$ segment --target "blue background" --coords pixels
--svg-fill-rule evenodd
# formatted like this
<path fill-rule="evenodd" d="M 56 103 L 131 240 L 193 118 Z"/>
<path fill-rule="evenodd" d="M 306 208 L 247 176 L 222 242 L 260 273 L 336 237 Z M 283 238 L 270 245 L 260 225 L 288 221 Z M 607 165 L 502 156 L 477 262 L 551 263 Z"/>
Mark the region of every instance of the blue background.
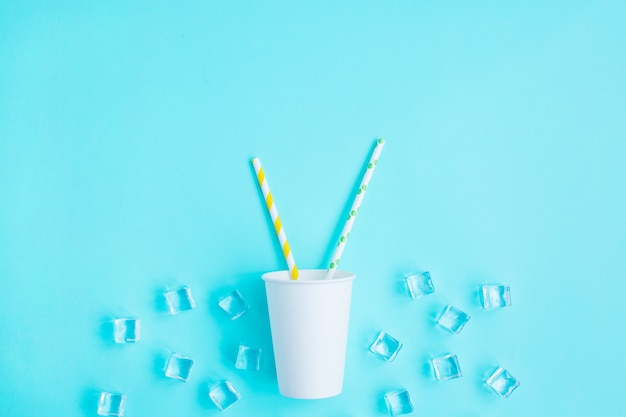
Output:
<path fill-rule="evenodd" d="M 580 416 L 624 413 L 625 342 L 623 328 L 626 261 L 626 5 L 623 1 L 437 2 L 210 2 L 74 1 L 42 2 L 0 1 L 0 314 L 0 414 L 16 416 L 94 416 L 97 390 L 114 390 L 128 394 L 127 416 L 219 415 L 206 396 L 207 383 L 222 378 L 231 380 L 243 396 L 227 413 L 232 416 L 383 416 L 383 393 L 405 387 L 413 396 L 417 416 Z M 373 140 L 380 135 L 387 143 L 343 257 L 342 268 L 356 272 L 344 392 L 337 398 L 310 402 L 286 399 L 277 392 L 261 272 L 285 268 L 248 159 L 261 158 L 299 268 L 325 267 Z M 109 317 L 132 314 L 143 319 L 143 339 L 135 345 L 114 346 L 106 340 L 103 324 Z M 198 308 L 174 317 L 158 310 L 158 295 L 166 286 L 190 285 Z M 511 284 L 513 308 L 486 312 L 478 306 L 477 285 L 495 282 Z M 168 350 L 193 356 L 197 361 L 187 384 L 163 379 L 157 370 Z M 431 354 L 450 351 L 458 355 L 464 377 L 448 382 L 435 382 L 426 363 Z M 449 302 L 473 316 L 460 335 L 446 335 L 433 326 L 434 315 Z M 507 400 L 494 396 L 481 381 L 498 364 L 522 381 L 519 389 Z M 378 330 L 386 330 L 406 344 L 393 364 L 380 361 L 366 350 Z M 402 288 L 403 273 L 430 270 L 437 293 L 411 301 Z M 260 374 L 234 370 L 234 356 L 239 342 L 262 347 L 266 354 Z M 216 307 L 217 298 L 237 287 L 253 306 L 248 314 L 232 322 Z"/>

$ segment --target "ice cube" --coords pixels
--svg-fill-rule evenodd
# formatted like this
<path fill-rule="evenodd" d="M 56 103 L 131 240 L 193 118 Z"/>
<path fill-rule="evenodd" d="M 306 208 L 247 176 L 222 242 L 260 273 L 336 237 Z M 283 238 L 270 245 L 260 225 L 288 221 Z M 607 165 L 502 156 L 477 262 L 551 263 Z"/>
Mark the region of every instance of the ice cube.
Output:
<path fill-rule="evenodd" d="M 501 367 L 499 367 L 487 378 L 486 383 L 491 389 L 499 395 L 507 399 L 511 394 L 521 383 L 515 378 L 505 369 Z"/>
<path fill-rule="evenodd" d="M 132 343 L 137 342 L 140 338 L 140 320 L 136 318 L 118 318 L 113 321 L 114 329 L 114 339 L 115 343 Z"/>
<path fill-rule="evenodd" d="M 235 402 L 241 398 L 240 394 L 237 391 L 233 386 L 232 383 L 226 380 L 222 380 L 217 384 L 212 387 L 209 392 L 209 397 L 221 412 L 227 409 L 232 406 Z"/>
<path fill-rule="evenodd" d="M 406 277 L 406 283 L 409 294 L 413 299 L 421 298 L 423 295 L 432 294 L 435 290 L 432 281 L 431 276 L 429 272 L 423 272 L 421 273 L 413 274 Z"/>
<path fill-rule="evenodd" d="M 379 357 L 385 360 L 390 362 L 394 360 L 397 354 L 402 347 L 402 343 L 391 336 L 385 331 L 381 331 L 376 338 L 369 348 L 370 351 Z"/>
<path fill-rule="evenodd" d="M 480 293 L 482 306 L 486 309 L 493 309 L 497 308 L 508 307 L 511 305 L 510 292 L 510 287 L 506 285 L 482 285 Z"/>
<path fill-rule="evenodd" d="M 405 390 L 401 390 L 388 393 L 385 396 L 385 400 L 389 412 L 392 417 L 397 416 L 413 413 L 414 409 L 409 393 Z"/>
<path fill-rule="evenodd" d="M 442 381 L 458 378 L 462 376 L 461 370 L 459 365 L 457 356 L 452 354 L 447 354 L 440 357 L 432 358 L 431 363 L 437 380 Z"/>
<path fill-rule="evenodd" d="M 439 326 L 443 328 L 452 333 L 459 333 L 468 321 L 470 318 L 470 316 L 455 307 L 449 304 L 443 311 L 439 318 L 437 322 Z"/>
<path fill-rule="evenodd" d="M 235 290 L 220 299 L 218 303 L 221 308 L 227 313 L 231 320 L 235 320 L 245 313 L 250 309 L 250 306 L 237 290 Z"/>
<path fill-rule="evenodd" d="M 165 376 L 169 378 L 176 379 L 186 382 L 188 379 L 194 362 L 193 358 L 185 357 L 177 353 L 172 353 L 168 359 L 165 371 Z"/>
<path fill-rule="evenodd" d="M 99 398 L 97 412 L 98 416 L 113 416 L 120 417 L 124 415 L 126 402 L 126 395 L 115 393 L 105 392 L 101 392 Z"/>
<path fill-rule="evenodd" d="M 195 303 L 192 297 L 189 287 L 185 286 L 175 290 L 169 291 L 165 293 L 165 297 L 167 302 L 168 309 L 171 314 L 176 314 L 182 311 L 194 309 Z"/>
<path fill-rule="evenodd" d="M 261 349 L 248 347 L 249 346 L 239 345 L 237 358 L 236 360 L 235 367 L 239 369 L 246 370 L 252 370 L 256 371 L 260 370 Z"/>

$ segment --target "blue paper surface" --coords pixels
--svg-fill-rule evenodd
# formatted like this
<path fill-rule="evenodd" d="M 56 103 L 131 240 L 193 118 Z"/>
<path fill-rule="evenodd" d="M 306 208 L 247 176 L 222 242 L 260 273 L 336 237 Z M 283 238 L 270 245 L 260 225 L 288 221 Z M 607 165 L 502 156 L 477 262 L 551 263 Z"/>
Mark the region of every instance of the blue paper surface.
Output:
<path fill-rule="evenodd" d="M 126 416 L 218 415 L 207 395 L 210 384 L 227 378 L 242 396 L 227 412 L 231 416 L 384 416 L 386 392 L 408 389 L 418 416 L 576 416 L 622 414 L 625 339 L 621 336 L 626 277 L 626 2 L 602 1 L 514 2 L 228 2 L 184 1 L 173 4 L 136 1 L 74 2 L 3 1 L 0 7 L 0 342 L 0 414 L 18 417 L 49 415 L 95 416 L 99 390 L 127 394 Z M 355 273 L 344 391 L 338 398 L 298 402 L 278 395 L 261 273 L 286 267 L 249 161 L 260 156 L 298 267 L 326 267 L 374 140 L 385 137 L 386 145 L 344 253 L 341 268 Z M 138 316 L 143 327 L 140 341 L 114 346 L 107 338 L 107 319 Z M 488 312 L 480 308 L 479 285 L 500 283 L 511 286 L 512 307 Z M 160 293 L 185 285 L 191 288 L 197 308 L 172 316 L 162 310 Z M 187 383 L 165 379 L 160 368 L 171 351 L 195 358 L 194 368 Z M 464 376 L 438 383 L 428 366 L 431 356 L 449 352 L 457 355 Z M 435 326 L 436 315 L 449 303 L 473 317 L 459 335 L 446 334 Z M 496 397 L 483 382 L 498 365 L 504 367 L 522 383 L 508 399 Z M 382 329 L 405 344 L 393 363 L 382 362 L 368 351 L 368 345 Z M 436 292 L 412 301 L 403 287 L 403 275 L 429 270 Z M 234 368 L 238 344 L 259 347 L 264 353 L 261 372 L 246 372 Z M 216 304 L 220 298 L 236 288 L 249 303 L 251 310 L 233 322 Z"/>

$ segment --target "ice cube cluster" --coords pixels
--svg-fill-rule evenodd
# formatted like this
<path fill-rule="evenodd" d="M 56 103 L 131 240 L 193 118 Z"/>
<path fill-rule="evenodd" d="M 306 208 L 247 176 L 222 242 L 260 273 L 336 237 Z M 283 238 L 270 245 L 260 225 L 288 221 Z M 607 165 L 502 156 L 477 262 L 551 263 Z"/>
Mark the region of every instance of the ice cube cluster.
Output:
<path fill-rule="evenodd" d="M 444 304 L 432 324 L 445 334 L 454 335 L 452 341 L 459 335 L 471 319 L 467 310 L 451 304 Z M 393 334 L 383 329 L 374 334 L 368 347 L 370 353 L 381 360 L 390 363 L 396 359 L 404 345 L 401 338 L 396 338 L 399 332 L 394 328 Z M 448 381 L 462 378 L 462 373 L 459 358 L 455 353 L 446 352 L 430 354 L 429 365 L 433 381 Z M 163 366 L 163 378 L 185 383 L 194 378 L 192 371 L 196 360 L 185 353 L 170 352 Z M 130 315 L 118 317 L 112 320 L 112 341 L 121 346 L 135 344 L 140 341 L 142 326 L 139 318 Z M 242 397 L 229 379 L 219 379 L 206 386 L 206 394 L 217 410 L 226 411 Z M 511 307 L 511 294 L 509 285 L 497 284 L 481 285 L 478 292 L 481 307 L 486 311 Z M 172 317 L 194 309 L 196 305 L 189 286 L 182 286 L 178 288 L 170 289 L 162 293 L 167 313 Z M 499 366 L 495 369 L 491 369 L 484 381 L 484 385 L 500 397 L 507 398 L 519 387 L 520 383 L 507 369 Z M 261 370 L 262 365 L 262 348 L 240 344 L 232 355 L 235 359 L 231 366 L 243 375 Z M 221 295 L 216 303 L 219 310 L 223 311 L 223 318 L 236 321 L 251 309 L 250 305 L 238 290 L 232 290 Z M 423 271 L 409 274 L 404 278 L 407 294 L 414 301 L 435 293 L 435 288 L 430 272 Z M 127 396 L 114 391 L 102 391 L 99 395 L 96 411 L 96 415 L 120 417 L 125 415 Z M 392 417 L 413 413 L 416 409 L 410 394 L 406 389 L 401 388 L 384 393 L 384 400 L 388 412 Z"/>
<path fill-rule="evenodd" d="M 455 353 L 446 352 L 431 355 L 429 366 L 435 381 L 447 381 L 462 378 L 462 372 L 458 357 Z M 434 326 L 440 329 L 445 333 L 455 335 L 460 334 L 470 320 L 470 315 L 465 310 L 450 304 L 445 304 L 441 309 L 434 322 Z M 511 299 L 510 286 L 501 284 L 481 285 L 478 293 L 481 307 L 485 310 L 491 310 L 511 307 Z M 386 331 L 380 331 L 374 336 L 374 340 L 369 346 L 369 351 L 379 358 L 389 362 L 394 361 L 403 345 L 402 341 L 392 336 Z M 430 272 L 423 271 L 407 274 L 404 279 L 407 294 L 411 299 L 416 300 L 435 293 L 435 286 Z M 505 398 L 510 396 L 520 383 L 509 371 L 499 366 L 488 375 L 484 381 L 485 385 L 498 395 Z M 383 396 L 390 416 L 397 416 L 413 413 L 415 409 L 409 392 L 403 389 L 388 392 Z"/>
<path fill-rule="evenodd" d="M 141 321 L 138 317 L 122 316 L 109 321 L 112 334 L 110 340 L 119 345 L 139 343 L 141 332 Z M 175 316 L 187 311 L 193 310 L 196 306 L 191 290 L 187 285 L 172 289 L 168 289 L 161 294 L 163 301 L 163 310 L 170 315 Z M 206 395 L 219 411 L 226 411 L 242 397 L 230 380 L 222 379 L 206 386 Z M 182 353 L 170 352 L 163 364 L 162 376 L 167 379 L 185 382 L 190 380 L 195 359 Z M 112 391 L 100 391 L 95 411 L 98 416 L 106 416 L 123 417 L 126 411 L 127 395 Z M 237 289 L 222 295 L 217 302 L 218 306 L 230 320 L 236 320 L 249 311 L 251 306 Z M 233 368 L 248 371 L 260 371 L 262 363 L 262 350 L 256 346 L 239 345 Z"/>

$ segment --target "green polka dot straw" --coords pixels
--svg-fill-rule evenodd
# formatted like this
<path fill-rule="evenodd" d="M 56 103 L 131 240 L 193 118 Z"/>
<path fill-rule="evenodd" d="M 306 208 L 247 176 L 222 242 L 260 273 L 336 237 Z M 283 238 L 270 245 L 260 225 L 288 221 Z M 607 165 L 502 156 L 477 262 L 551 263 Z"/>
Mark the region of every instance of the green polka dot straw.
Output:
<path fill-rule="evenodd" d="M 376 166 L 385 142 L 383 139 L 378 139 L 374 148 L 360 185 L 354 199 L 348 218 L 345 223 L 340 237 L 333 253 L 329 267 L 325 279 L 332 279 L 339 263 L 343 252 L 347 243 L 349 235 L 354 223 L 357 214 L 367 190 L 369 182 Z"/>

